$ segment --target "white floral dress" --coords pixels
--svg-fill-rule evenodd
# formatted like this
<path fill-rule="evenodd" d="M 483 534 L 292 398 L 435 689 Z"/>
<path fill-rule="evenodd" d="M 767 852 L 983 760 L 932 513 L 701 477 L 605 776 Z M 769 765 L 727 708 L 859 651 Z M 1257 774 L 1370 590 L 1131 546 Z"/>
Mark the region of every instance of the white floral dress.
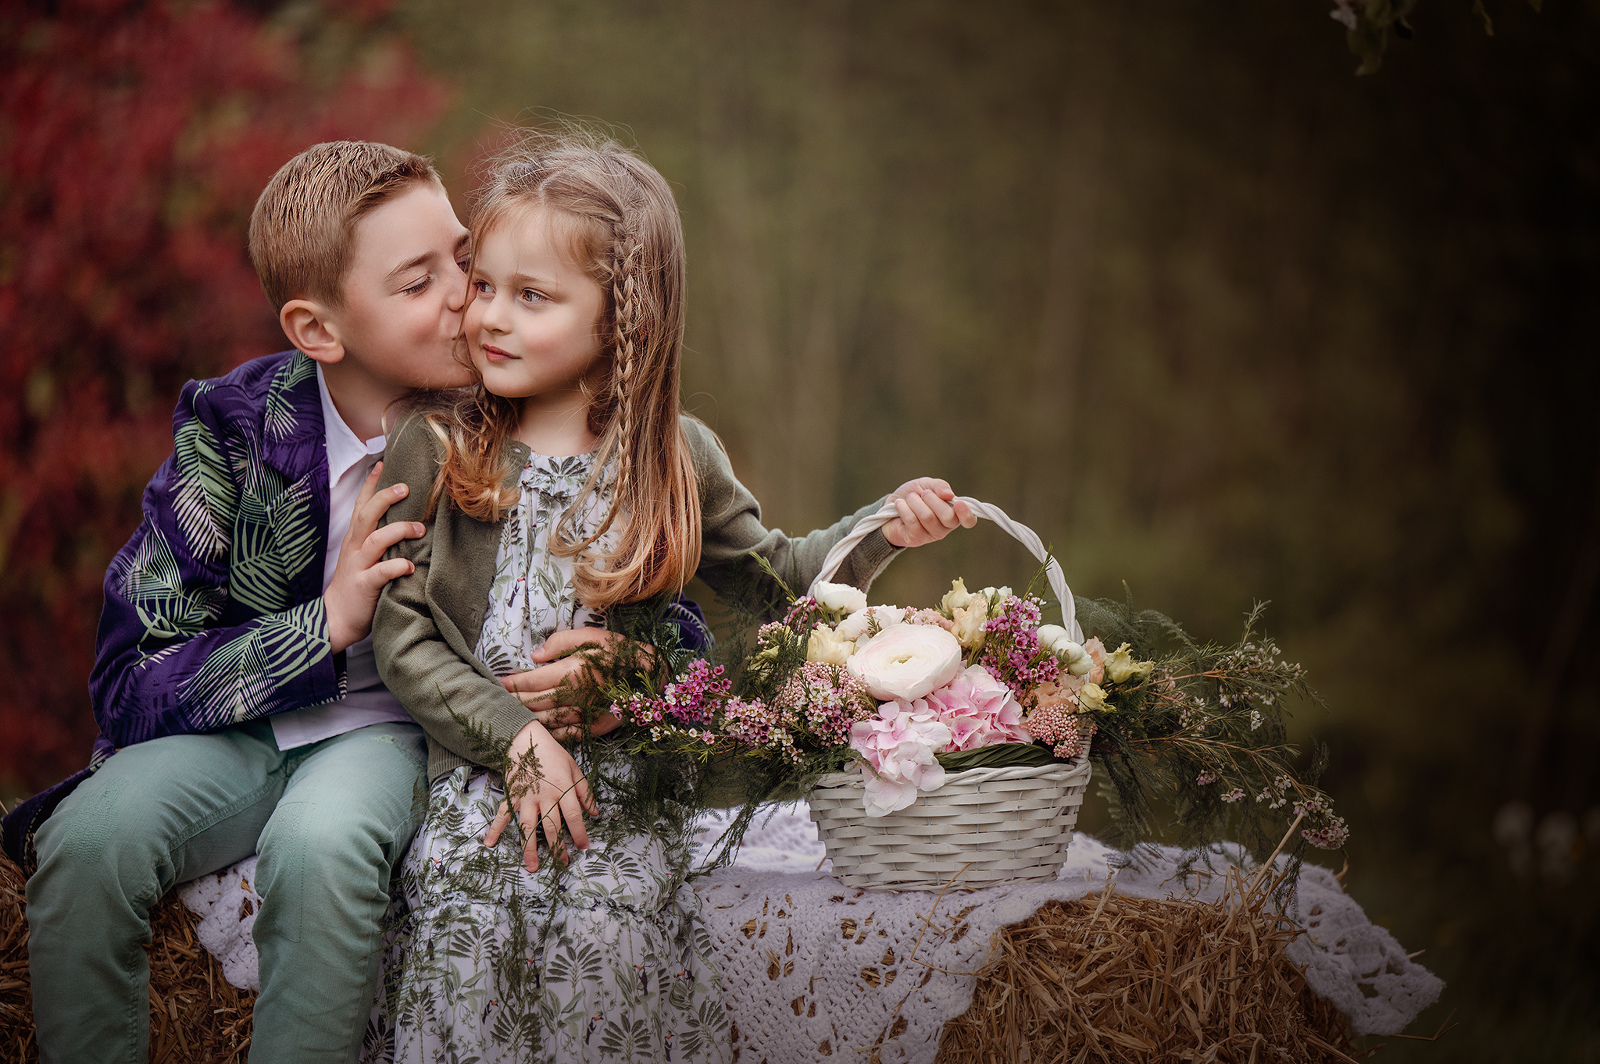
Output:
<path fill-rule="evenodd" d="M 504 793 L 501 776 L 486 769 L 462 767 L 433 783 L 426 816 L 401 870 L 407 913 L 390 953 L 385 991 L 367 1041 L 366 1059 L 422 1064 L 466 1062 L 672 1061 L 710 1064 L 728 1059 L 729 1028 L 711 948 L 683 862 L 686 849 L 652 836 L 632 836 L 585 852 L 564 870 L 546 856 L 537 873 L 527 873 L 514 828 L 491 851 L 480 842 Z M 551 632 L 591 622 L 571 587 L 572 561 L 549 554 L 549 536 L 589 475 L 593 456 L 532 457 L 520 475 L 521 497 L 506 520 L 478 654 L 499 676 L 533 667 L 530 654 Z M 598 504 L 583 523 L 592 530 Z"/>

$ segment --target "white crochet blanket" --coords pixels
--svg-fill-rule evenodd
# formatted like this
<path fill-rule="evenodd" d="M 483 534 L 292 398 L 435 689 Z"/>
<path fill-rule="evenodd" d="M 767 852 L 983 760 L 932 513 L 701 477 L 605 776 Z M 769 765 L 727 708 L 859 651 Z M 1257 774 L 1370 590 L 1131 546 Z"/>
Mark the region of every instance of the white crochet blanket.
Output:
<path fill-rule="evenodd" d="M 706 875 L 696 886 L 717 951 L 741 1057 L 783 1064 L 876 1049 L 883 1063 L 932 1064 L 943 1025 L 968 1010 L 995 931 L 1028 918 L 1047 900 L 1074 900 L 1104 890 L 1108 876 L 1122 895 L 1145 898 L 1184 897 L 1214 902 L 1222 890 L 1221 876 L 1176 878 L 1178 851 L 1150 848 L 1139 866 L 1110 871 L 1112 851 L 1085 835 L 1075 835 L 1057 881 L 967 891 L 882 893 L 847 888 L 827 874 L 821 842 L 802 802 L 759 816 L 733 867 Z M 1289 958 L 1304 967 L 1309 986 L 1344 1012 L 1356 1034 L 1396 1034 L 1439 996 L 1443 982 L 1410 959 L 1389 932 L 1373 925 L 1327 869 L 1306 864 L 1298 881 L 1298 911 L 1305 933 L 1288 947 Z M 255 857 L 179 888 L 183 902 L 201 918 L 197 935 L 235 987 L 258 989 L 257 957 L 250 931 L 261 900 L 253 885 Z M 699 845 L 707 846 L 729 819 L 719 815 L 701 828 Z M 1237 856 L 1237 848 L 1222 847 L 1218 859 Z"/>

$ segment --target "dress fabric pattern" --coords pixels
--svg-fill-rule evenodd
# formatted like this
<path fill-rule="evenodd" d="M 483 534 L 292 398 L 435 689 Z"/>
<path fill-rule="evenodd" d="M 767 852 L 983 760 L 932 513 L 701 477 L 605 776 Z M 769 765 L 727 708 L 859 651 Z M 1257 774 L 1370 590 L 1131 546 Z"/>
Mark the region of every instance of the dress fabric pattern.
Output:
<path fill-rule="evenodd" d="M 464 765 L 433 782 L 425 820 L 401 868 L 404 915 L 389 951 L 384 990 L 364 1058 L 422 1064 L 457 1062 L 663 1061 L 708 1064 L 728 1060 L 729 1025 L 708 935 L 687 873 L 689 847 L 642 834 L 593 845 L 564 868 L 544 853 L 537 873 L 527 872 L 514 828 L 491 850 L 480 842 L 504 794 L 500 773 Z M 592 619 L 573 597 L 570 559 L 554 558 L 548 551 L 550 534 L 589 476 L 591 455 L 557 458 L 533 455 L 520 476 L 521 498 L 506 520 L 478 655 L 499 675 L 531 668 L 531 651 L 554 630 L 580 626 Z M 597 504 L 580 524 L 586 535 L 603 509 Z M 595 794 L 604 815 L 607 794 Z"/>

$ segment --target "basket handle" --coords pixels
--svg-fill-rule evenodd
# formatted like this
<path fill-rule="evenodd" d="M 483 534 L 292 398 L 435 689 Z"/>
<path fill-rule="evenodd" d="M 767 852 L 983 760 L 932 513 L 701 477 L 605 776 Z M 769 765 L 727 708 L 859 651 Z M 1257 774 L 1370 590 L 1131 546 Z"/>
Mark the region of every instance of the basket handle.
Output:
<path fill-rule="evenodd" d="M 1059 564 L 1045 549 L 1039 537 L 1030 528 L 1011 518 L 997 506 L 961 495 L 955 501 L 965 502 L 975 515 L 994 522 L 1029 550 L 1033 556 L 1045 565 L 1047 578 L 1062 608 L 1063 626 L 1074 641 L 1083 642 L 1083 632 L 1076 620 L 1075 601 Z M 878 511 L 861 519 L 848 534 L 834 545 L 824 560 L 822 567 L 810 590 L 813 594 L 818 584 L 831 581 L 847 556 L 865 537 L 899 516 L 894 503 L 889 500 Z"/>

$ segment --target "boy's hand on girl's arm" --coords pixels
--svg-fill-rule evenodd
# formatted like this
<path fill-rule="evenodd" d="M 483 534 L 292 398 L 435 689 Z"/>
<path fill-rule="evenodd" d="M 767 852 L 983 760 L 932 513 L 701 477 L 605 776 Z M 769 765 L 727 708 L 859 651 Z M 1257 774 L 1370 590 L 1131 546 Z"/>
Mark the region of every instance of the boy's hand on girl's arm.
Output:
<path fill-rule="evenodd" d="M 341 544 L 334 576 L 323 597 L 333 653 L 341 652 L 369 634 L 378 597 L 387 582 L 415 571 L 413 563 L 403 558 L 384 560 L 385 552 L 403 539 L 422 537 L 426 527 L 416 522 L 398 521 L 379 527 L 379 522 L 390 506 L 406 496 L 409 487 L 402 482 L 378 492 L 377 485 L 384 465 L 377 461 L 363 485 L 353 510 L 349 530 Z"/>
<path fill-rule="evenodd" d="M 532 655 L 535 662 L 549 662 L 529 671 L 511 674 L 501 678 L 502 685 L 534 713 L 537 721 L 545 725 L 556 740 L 564 741 L 580 737 L 582 730 L 581 714 L 576 708 L 556 705 L 557 689 L 564 680 L 575 677 L 589 665 L 584 655 L 572 652 L 586 645 L 600 645 L 611 651 L 626 637 L 597 627 L 555 631 Z M 614 714 L 606 713 L 594 720 L 589 734 L 600 737 L 621 726 L 621 721 Z"/>
<path fill-rule="evenodd" d="M 978 520 L 966 503 L 958 501 L 948 482 L 937 478 L 919 478 L 901 485 L 890 497 L 900 516 L 883 526 L 884 537 L 895 547 L 915 547 L 938 541 L 956 527 L 974 528 Z"/>
<path fill-rule="evenodd" d="M 522 728 L 511 742 L 507 755 L 510 768 L 506 777 L 506 796 L 483 839 L 484 846 L 495 847 L 512 818 L 513 806 L 523 833 L 525 867 L 531 872 L 538 870 L 538 837 L 541 826 L 552 854 L 563 857 L 566 849 L 559 844 L 563 832 L 562 825 L 580 851 L 589 845 L 582 813 L 598 814 L 598 807 L 589 792 L 587 781 L 570 753 L 536 720 Z"/>

